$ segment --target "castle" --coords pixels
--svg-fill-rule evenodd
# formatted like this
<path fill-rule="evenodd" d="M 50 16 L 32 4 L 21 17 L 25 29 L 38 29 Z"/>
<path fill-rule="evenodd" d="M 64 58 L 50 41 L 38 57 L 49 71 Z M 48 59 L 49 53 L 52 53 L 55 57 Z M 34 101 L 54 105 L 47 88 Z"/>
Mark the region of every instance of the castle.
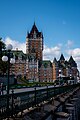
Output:
<path fill-rule="evenodd" d="M 35 23 L 34 23 L 30 32 L 27 33 L 26 40 L 26 54 L 24 54 L 21 50 L 15 49 L 17 50 L 13 50 L 13 55 L 15 59 L 15 64 L 11 66 L 10 70 L 10 74 L 14 74 L 17 78 L 19 76 L 26 77 L 26 80 L 28 80 L 43 82 L 52 82 L 58 78 L 59 76 L 59 70 L 61 71 L 61 75 L 64 76 L 68 77 L 71 76 L 76 78 L 79 71 L 78 71 L 76 62 L 74 60 L 72 56 L 71 55 L 68 61 L 65 60 L 65 59 L 62 53 L 59 60 L 58 61 L 55 57 L 52 63 L 50 60 L 43 60 L 43 51 L 44 47 L 43 42 L 43 33 L 41 32 L 39 32 L 38 28 L 37 28 Z"/>

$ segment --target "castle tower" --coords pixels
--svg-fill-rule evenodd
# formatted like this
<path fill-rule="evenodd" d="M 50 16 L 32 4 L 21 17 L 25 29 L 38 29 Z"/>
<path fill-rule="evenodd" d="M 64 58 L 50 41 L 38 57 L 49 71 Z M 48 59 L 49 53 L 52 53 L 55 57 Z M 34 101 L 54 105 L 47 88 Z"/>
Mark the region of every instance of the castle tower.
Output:
<path fill-rule="evenodd" d="M 36 23 L 34 23 L 30 32 L 29 34 L 29 32 L 27 33 L 26 42 L 26 54 L 33 54 L 33 52 L 36 56 L 37 61 L 38 60 L 42 60 L 43 55 L 42 51 L 43 53 L 43 36 L 42 32 L 39 32 L 35 24 Z"/>

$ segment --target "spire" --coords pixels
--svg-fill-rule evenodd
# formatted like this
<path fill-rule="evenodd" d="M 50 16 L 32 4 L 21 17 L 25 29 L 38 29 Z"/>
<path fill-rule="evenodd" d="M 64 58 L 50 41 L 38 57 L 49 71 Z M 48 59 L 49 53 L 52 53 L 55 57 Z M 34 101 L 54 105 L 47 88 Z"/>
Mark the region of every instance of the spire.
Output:
<path fill-rule="evenodd" d="M 35 27 L 36 25 L 34 20 L 34 22 Z"/>
<path fill-rule="evenodd" d="M 34 32 L 38 33 L 39 32 L 36 26 L 35 21 L 30 32 L 30 34 L 33 34 Z"/>
<path fill-rule="evenodd" d="M 72 56 L 71 55 L 69 61 L 74 61 Z"/>
<path fill-rule="evenodd" d="M 55 58 L 54 57 L 53 63 L 57 63 L 57 59 Z"/>
<path fill-rule="evenodd" d="M 70 61 L 68 61 L 72 68 L 73 67 L 77 67 L 77 65 L 72 56 L 71 55 L 69 60 Z"/>
<path fill-rule="evenodd" d="M 61 54 L 59 62 L 60 61 L 65 61 L 65 59 L 63 55 L 64 54 Z"/>
<path fill-rule="evenodd" d="M 35 21 L 34 22 L 34 23 L 30 32 L 30 33 L 27 34 L 27 38 L 33 38 L 34 39 L 39 38 L 43 38 L 43 36 L 42 32 L 39 32 L 36 26 Z"/>

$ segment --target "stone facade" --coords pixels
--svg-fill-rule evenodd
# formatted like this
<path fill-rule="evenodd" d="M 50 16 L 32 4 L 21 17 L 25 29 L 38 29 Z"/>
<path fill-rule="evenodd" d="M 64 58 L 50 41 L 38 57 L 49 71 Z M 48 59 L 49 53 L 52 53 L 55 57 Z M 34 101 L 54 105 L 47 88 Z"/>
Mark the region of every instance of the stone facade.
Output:
<path fill-rule="evenodd" d="M 31 30 L 29 34 L 29 32 L 27 33 L 26 42 L 26 54 L 30 54 L 35 53 L 36 57 L 36 59 L 41 60 L 42 60 L 43 54 L 43 36 L 42 32 L 39 32 L 34 22 L 34 25 L 33 25 Z"/>
<path fill-rule="evenodd" d="M 44 61 L 40 61 L 39 64 L 39 81 L 42 82 L 52 82 L 53 78 L 52 77 L 53 72 L 52 74 L 52 65 L 51 61 L 46 60 Z"/>

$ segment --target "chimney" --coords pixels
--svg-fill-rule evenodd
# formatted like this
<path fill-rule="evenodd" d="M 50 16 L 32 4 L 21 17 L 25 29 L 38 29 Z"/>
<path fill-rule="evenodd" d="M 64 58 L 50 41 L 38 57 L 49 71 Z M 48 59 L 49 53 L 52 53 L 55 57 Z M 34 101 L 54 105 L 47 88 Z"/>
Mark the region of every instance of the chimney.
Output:
<path fill-rule="evenodd" d="M 16 51 L 18 51 L 18 48 L 16 48 Z"/>

